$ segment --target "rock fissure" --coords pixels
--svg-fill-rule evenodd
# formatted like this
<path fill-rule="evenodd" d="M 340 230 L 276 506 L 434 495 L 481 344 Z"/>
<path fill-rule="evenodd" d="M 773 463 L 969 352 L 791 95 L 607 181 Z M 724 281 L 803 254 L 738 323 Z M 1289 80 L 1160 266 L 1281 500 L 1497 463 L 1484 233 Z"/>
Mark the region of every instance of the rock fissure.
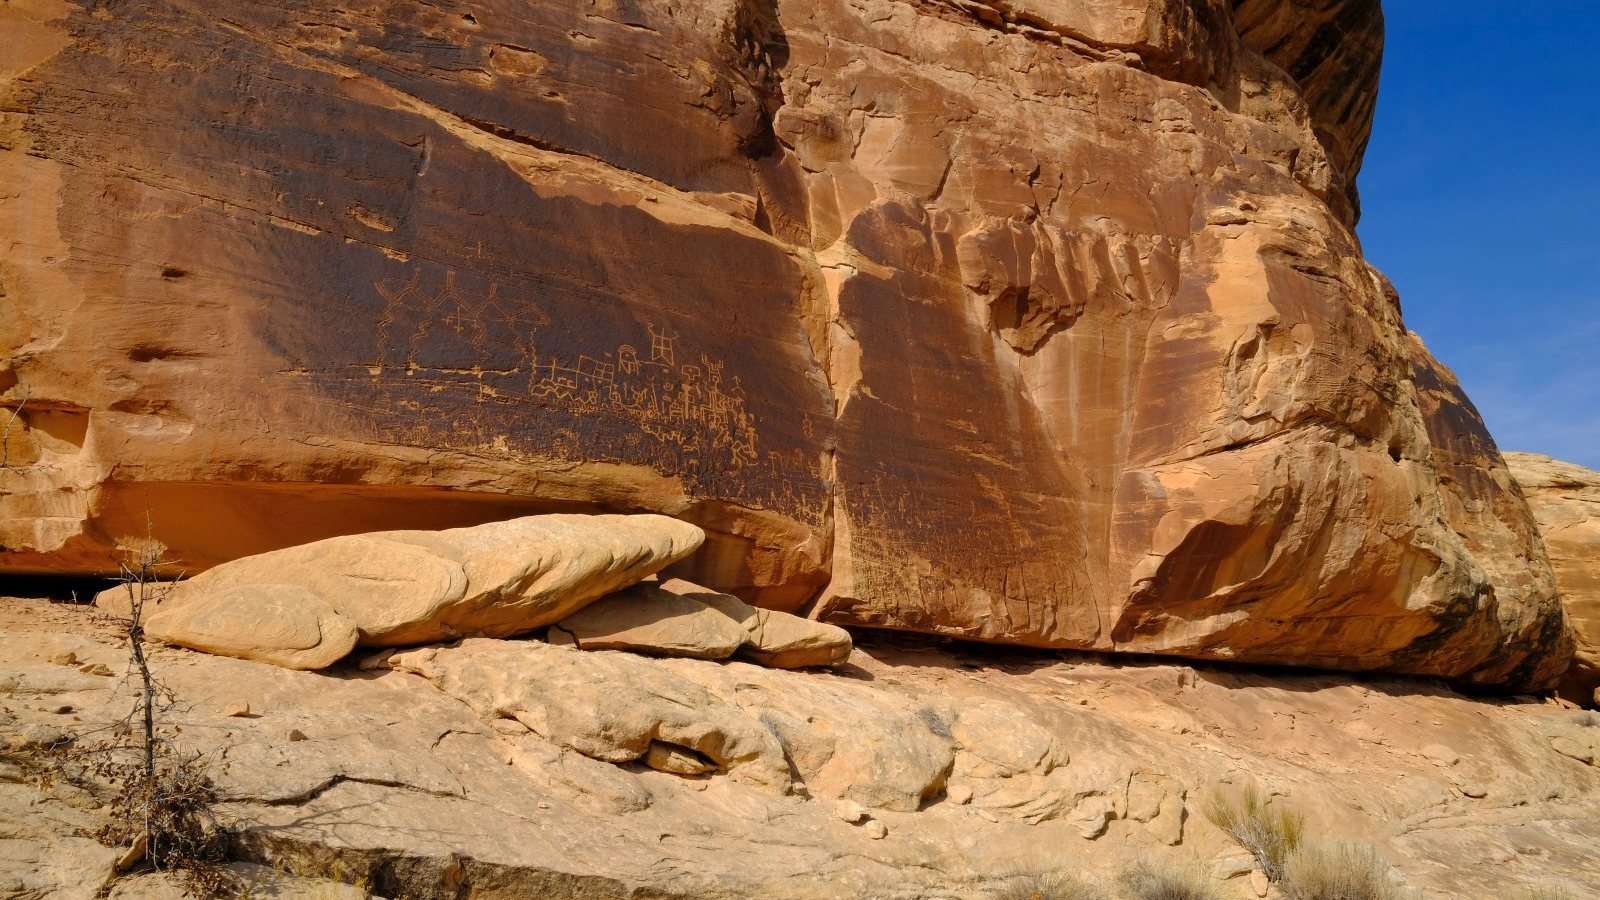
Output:
<path fill-rule="evenodd" d="M 290 797 L 274 798 L 263 802 L 269 806 L 298 806 L 312 803 L 329 791 L 344 784 L 361 784 L 395 789 L 438 797 L 459 798 L 464 795 L 457 792 L 445 792 L 422 787 L 404 782 L 341 774 L 336 774 L 325 781 L 311 788 L 304 793 Z"/>

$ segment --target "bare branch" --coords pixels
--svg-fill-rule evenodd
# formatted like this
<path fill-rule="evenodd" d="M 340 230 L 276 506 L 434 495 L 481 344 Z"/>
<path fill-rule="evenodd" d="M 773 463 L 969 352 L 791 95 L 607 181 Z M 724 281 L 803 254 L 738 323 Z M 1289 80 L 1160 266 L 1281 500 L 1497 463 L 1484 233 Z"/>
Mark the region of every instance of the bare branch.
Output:
<path fill-rule="evenodd" d="M 11 468 L 9 461 L 9 442 L 13 428 L 26 406 L 31 394 L 25 391 L 22 398 L 12 410 L 11 414 L 0 433 L 0 469 L 7 469 Z"/>

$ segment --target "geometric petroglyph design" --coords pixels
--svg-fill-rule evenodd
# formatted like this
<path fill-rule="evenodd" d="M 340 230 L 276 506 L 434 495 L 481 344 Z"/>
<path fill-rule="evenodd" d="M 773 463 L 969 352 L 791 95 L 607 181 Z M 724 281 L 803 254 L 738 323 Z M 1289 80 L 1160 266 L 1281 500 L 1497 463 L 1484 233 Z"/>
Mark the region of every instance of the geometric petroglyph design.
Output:
<path fill-rule="evenodd" d="M 413 373 L 419 366 L 418 357 L 432 339 L 437 342 L 436 328 L 451 333 L 473 350 L 473 368 L 481 371 L 489 356 L 490 335 L 507 337 L 525 355 L 531 354 L 533 336 L 550 321 L 532 301 L 501 298 L 498 283 L 491 281 L 483 293 L 460 287 L 455 271 L 446 271 L 441 284 L 431 289 L 424 285 L 420 268 L 403 283 L 383 280 L 374 285 L 386 304 L 377 324 L 379 356 L 371 374 L 381 376 L 389 366 L 399 366 Z M 402 343 L 394 339 L 397 324 L 405 333 Z"/>

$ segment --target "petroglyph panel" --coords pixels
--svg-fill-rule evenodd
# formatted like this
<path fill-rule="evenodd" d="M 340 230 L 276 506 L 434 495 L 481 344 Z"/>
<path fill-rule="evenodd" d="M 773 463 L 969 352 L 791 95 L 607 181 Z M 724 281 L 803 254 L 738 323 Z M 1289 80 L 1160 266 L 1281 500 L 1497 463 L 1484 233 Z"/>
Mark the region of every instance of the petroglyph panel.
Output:
<path fill-rule="evenodd" d="M 517 284 L 435 266 L 413 265 L 405 274 L 375 279 L 370 289 L 377 300 L 367 334 L 368 354 L 345 364 L 316 368 L 315 381 L 344 408 L 393 441 L 572 461 L 636 464 L 682 480 L 691 499 L 732 500 L 820 524 L 825 494 L 820 435 L 829 435 L 831 422 L 818 396 L 809 410 L 800 401 L 810 380 L 803 371 L 794 376 L 798 386 L 773 386 L 767 370 L 757 372 L 755 393 L 745 385 L 750 366 L 746 348 L 729 347 L 734 330 L 720 328 L 715 318 L 697 323 L 662 314 L 663 325 L 626 316 L 600 321 L 563 314 L 564 302 L 536 284 Z"/>
<path fill-rule="evenodd" d="M 664 510 L 720 530 L 717 585 L 760 592 L 779 584 L 793 607 L 824 579 L 833 404 L 806 330 L 804 265 L 751 221 L 798 223 L 796 209 L 756 186 L 773 164 L 752 157 L 768 100 L 732 47 L 731 10 L 643 4 L 610 18 L 581 4 L 486 3 L 419 8 L 398 19 L 384 3 L 237 5 L 218 18 L 162 2 L 72 14 L 71 42 L 15 86 L 24 113 L 5 180 L 38 195 L 39 241 L 18 250 L 27 278 L 4 262 L 5 307 L 42 330 L 11 337 L 59 348 L 15 376 L 33 396 L 77 400 L 78 372 L 94 382 L 82 404 L 93 412 L 83 465 L 57 466 L 19 498 L 31 524 L 40 499 L 79 497 L 80 505 L 6 540 L 0 567 L 106 566 L 106 504 L 91 492 L 106 475 L 141 484 L 237 483 L 426 488 L 573 509 Z M 372 520 L 314 512 L 284 491 L 281 509 L 256 518 L 273 526 L 204 547 L 173 533 L 174 556 L 204 566 L 224 548 L 309 540 Z M 141 35 L 139 54 L 121 54 L 128 33 Z M 123 99 L 109 106 L 94 99 L 110 89 Z M 698 60 L 691 79 L 673 59 Z M 83 302 L 48 307 L 69 293 Z"/>
<path fill-rule="evenodd" d="M 915 208 L 889 204 L 858 219 L 850 237 L 876 262 L 900 264 L 886 278 L 857 273 L 839 289 L 840 316 L 861 348 L 861 379 L 844 401 L 838 428 L 838 529 L 842 546 L 824 605 L 829 614 L 848 621 L 985 638 L 1060 644 L 1092 642 L 1099 630 L 1079 510 L 1082 493 L 1065 458 L 1055 451 L 1016 367 L 1005 363 L 1016 352 L 993 331 L 982 305 L 971 303 L 953 255 L 929 255 L 924 248 L 939 244 L 926 216 Z"/>

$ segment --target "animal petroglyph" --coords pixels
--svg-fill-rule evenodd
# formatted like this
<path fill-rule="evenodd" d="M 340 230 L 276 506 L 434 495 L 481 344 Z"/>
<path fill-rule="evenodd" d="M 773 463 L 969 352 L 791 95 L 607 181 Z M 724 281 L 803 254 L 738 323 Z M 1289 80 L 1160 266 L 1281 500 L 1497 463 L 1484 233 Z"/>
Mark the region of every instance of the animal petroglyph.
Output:
<path fill-rule="evenodd" d="M 657 331 L 653 323 L 649 328 L 652 352 L 649 360 L 639 360 L 633 346 L 624 344 L 598 358 L 583 354 L 564 360 L 554 355 L 540 358 L 535 350 L 530 356 L 529 397 L 579 415 L 614 414 L 630 420 L 643 432 L 661 441 L 710 451 L 736 470 L 758 461 L 758 438 L 739 375 L 724 386 L 724 363 L 699 352 L 700 364 L 676 364 L 675 338 Z"/>

